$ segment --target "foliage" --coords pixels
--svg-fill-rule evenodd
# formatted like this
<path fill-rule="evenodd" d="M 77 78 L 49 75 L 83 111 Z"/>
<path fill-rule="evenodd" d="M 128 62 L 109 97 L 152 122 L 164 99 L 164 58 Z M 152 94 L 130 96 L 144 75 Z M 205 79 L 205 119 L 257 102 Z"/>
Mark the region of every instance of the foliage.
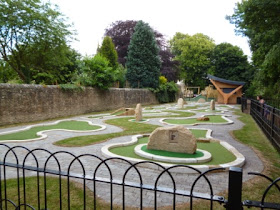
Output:
<path fill-rule="evenodd" d="M 129 43 L 134 32 L 134 29 L 138 21 L 130 20 L 124 21 L 117 21 L 111 24 L 105 31 L 105 36 L 111 36 L 112 40 L 115 45 L 118 55 L 118 62 L 124 66 L 125 66 Z M 153 29 L 152 29 L 154 33 L 157 43 L 160 49 L 159 54 L 162 62 L 160 71 L 162 75 L 163 75 L 170 81 L 177 81 L 177 67 L 176 69 L 177 62 L 173 60 L 174 56 L 171 52 L 167 44 L 164 36 L 159 32 Z"/>
<path fill-rule="evenodd" d="M 158 88 L 151 90 L 155 93 L 157 100 L 161 103 L 165 103 L 174 102 L 176 99 L 176 95 L 178 92 L 178 88 L 176 84 L 172 81 L 173 82 L 169 82 L 162 84 L 160 84 Z"/>
<path fill-rule="evenodd" d="M 126 72 L 127 71 L 120 63 L 115 71 L 114 69 L 114 81 L 118 81 L 119 83 L 119 87 L 121 88 L 125 87 L 126 77 L 125 78 Z"/>
<path fill-rule="evenodd" d="M 20 79 L 26 83 L 30 83 L 34 78 L 37 83 L 42 82 L 46 83 L 65 82 L 65 79 L 61 71 L 65 71 L 65 66 L 71 62 L 67 56 L 69 52 L 69 48 L 67 45 L 67 41 L 74 33 L 69 29 L 71 25 L 65 24 L 65 19 L 57 9 L 53 9 L 51 3 L 43 3 L 39 0 L 23 0 L 25 1 L 11 0 L 8 1 L 0 0 L 0 42 L 1 46 L 0 50 L 0 54 L 2 58 L 18 75 Z M 45 78 L 44 82 L 41 78 Z"/>
<path fill-rule="evenodd" d="M 172 81 L 176 82 L 176 81 L 178 77 L 178 68 L 179 62 L 175 60 L 174 59 L 175 56 L 171 53 L 170 48 L 164 47 L 166 48 L 160 49 L 160 50 L 159 54 L 161 59 L 162 64 L 161 65 L 161 71 L 160 69 L 161 75 L 162 75 L 166 77 L 168 81 Z"/>
<path fill-rule="evenodd" d="M 162 84 L 166 84 L 167 83 L 167 79 L 163 76 L 160 76 L 159 79 L 159 83 Z"/>
<path fill-rule="evenodd" d="M 129 82 L 131 87 L 135 88 L 140 86 L 140 88 L 145 87 L 157 88 L 159 84 L 160 64 L 161 64 L 159 56 L 159 49 L 156 42 L 153 31 L 151 29 L 148 24 L 143 22 L 144 21 L 139 21 L 135 27 L 135 31 L 131 39 L 128 49 L 128 53 L 126 65 L 127 69 L 126 77 Z"/>
<path fill-rule="evenodd" d="M 13 70 L 5 61 L 0 59 L 0 83 L 6 83 L 12 80 L 17 79 L 18 79 L 17 75 Z"/>
<path fill-rule="evenodd" d="M 211 70 L 215 76 L 226 79 L 231 80 L 238 81 L 242 81 L 246 82 L 245 89 L 249 87 L 254 76 L 255 70 L 253 66 L 248 63 L 247 57 L 240 48 L 229 43 L 222 43 L 220 44 L 215 46 L 210 58 L 211 60 Z"/>
<path fill-rule="evenodd" d="M 75 92 L 84 91 L 84 87 L 76 84 L 72 84 L 69 83 L 65 84 L 60 84 L 59 86 L 63 91 L 68 92 Z"/>
<path fill-rule="evenodd" d="M 118 63 L 117 61 L 118 57 L 117 52 L 115 49 L 115 46 L 112 40 L 109 36 L 106 36 L 103 40 L 102 44 L 99 50 L 97 51 L 99 52 L 101 56 L 105 57 L 109 62 L 109 66 L 115 69 L 118 67 Z"/>
<path fill-rule="evenodd" d="M 188 35 L 189 34 L 176 33 L 174 37 L 170 41 L 172 52 L 175 56 L 175 60 L 180 62 L 179 70 L 180 68 L 180 78 L 185 80 L 186 83 L 190 86 L 200 86 L 203 88 L 205 85 L 205 80 L 202 78 L 205 78 L 208 70 L 210 66 L 210 54 L 215 46 L 214 41 L 206 35 L 199 33 L 192 36 Z"/>
<path fill-rule="evenodd" d="M 99 53 L 92 58 L 88 57 L 87 57 L 83 59 L 80 63 L 79 68 L 74 78 L 75 82 L 81 85 L 85 86 L 89 86 L 96 87 L 103 90 L 107 90 L 111 86 L 114 81 L 114 76 L 113 69 L 109 66 L 109 62 L 106 58 L 102 57 Z"/>
<path fill-rule="evenodd" d="M 280 53 L 280 23 L 279 19 L 280 1 L 270 0 L 244 0 L 236 5 L 235 11 L 233 15 L 226 18 L 231 21 L 230 22 L 236 26 L 236 32 L 249 38 L 250 47 L 253 55 L 252 58 L 254 64 L 259 70 L 255 79 L 257 84 L 261 84 L 263 87 L 262 91 L 269 97 L 279 97 L 280 95 L 279 89 L 280 81 L 280 61 L 279 57 Z"/>

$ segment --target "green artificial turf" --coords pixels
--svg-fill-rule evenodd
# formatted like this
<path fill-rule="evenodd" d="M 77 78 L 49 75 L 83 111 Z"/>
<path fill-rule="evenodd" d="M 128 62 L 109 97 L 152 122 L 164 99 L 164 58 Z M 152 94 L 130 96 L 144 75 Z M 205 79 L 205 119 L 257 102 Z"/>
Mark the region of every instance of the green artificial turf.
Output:
<path fill-rule="evenodd" d="M 212 116 L 208 115 L 210 116 L 206 116 L 209 117 L 209 121 L 200 121 L 195 118 L 183 119 L 165 119 L 164 122 L 172 124 L 187 124 L 204 123 L 224 123 L 228 122 L 219 115 L 215 115 L 217 116 L 213 115 Z"/>
<path fill-rule="evenodd" d="M 3 140 L 20 140 L 33 139 L 38 137 L 36 133 L 40 131 L 46 130 L 59 129 L 63 129 L 77 131 L 77 130 L 82 131 L 91 130 L 95 130 L 101 128 L 100 126 L 93 126 L 88 124 L 88 122 L 80 121 L 63 121 L 55 125 L 48 125 L 32 127 L 31 129 L 23 131 L 15 132 L 17 133 L 12 133 L 4 135 L 0 135 L 0 141 Z"/>
<path fill-rule="evenodd" d="M 195 158 L 202 157 L 203 155 L 203 153 L 199 151 L 195 151 L 197 152 L 193 154 L 182 153 L 166 151 L 150 149 L 147 149 L 147 145 L 145 145 L 141 147 L 141 150 L 145 152 L 150 154 L 162 156 L 166 157 L 183 158 Z"/>
<path fill-rule="evenodd" d="M 234 155 L 221 145 L 217 142 L 206 143 L 198 142 L 197 143 L 197 148 L 200 149 L 205 150 L 211 153 L 212 157 L 212 160 L 208 162 L 202 164 L 209 165 L 215 165 L 222 164 L 234 161 L 236 158 Z M 111 152 L 115 154 L 127 157 L 135 158 L 145 160 L 149 160 L 149 159 L 138 156 L 134 151 L 135 146 L 149 142 L 148 141 L 148 137 L 143 137 L 145 138 L 140 138 L 136 144 L 127 146 L 119 147 L 117 147 L 110 149 L 110 153 Z M 202 165 L 200 164 L 186 164 L 189 165 Z M 159 162 L 161 161 L 156 161 Z"/>
<path fill-rule="evenodd" d="M 125 130 L 121 132 L 97 135 L 80 136 L 64 139 L 56 142 L 53 144 L 60 146 L 72 147 L 73 146 L 84 146 L 93 144 L 104 141 L 110 139 L 122 136 L 140 134 L 150 133 L 154 131 L 158 126 L 144 123 L 130 122 L 129 119 L 134 119 L 136 118 L 131 118 L 125 117 L 123 118 L 119 118 L 107 120 L 106 119 L 105 123 L 123 128 Z M 189 117 L 194 115 L 194 113 L 187 112 L 173 111 L 168 111 L 166 112 L 179 114 L 178 117 Z M 169 117 L 167 116 L 162 116 L 158 115 L 160 116 L 151 116 L 148 118 L 152 118 Z"/>

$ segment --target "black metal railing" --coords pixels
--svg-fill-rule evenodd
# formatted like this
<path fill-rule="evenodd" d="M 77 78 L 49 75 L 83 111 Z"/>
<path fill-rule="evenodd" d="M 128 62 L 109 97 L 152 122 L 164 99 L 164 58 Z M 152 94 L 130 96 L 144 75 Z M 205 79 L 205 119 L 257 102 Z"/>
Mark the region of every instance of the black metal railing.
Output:
<path fill-rule="evenodd" d="M 280 152 L 280 109 L 278 109 L 272 106 L 266 104 L 262 104 L 257 101 L 252 99 L 242 98 L 241 108 L 243 112 L 244 112 L 249 109 L 251 110 L 249 111 L 253 118 L 257 123 L 267 137 L 272 143 L 275 148 Z M 249 100 L 250 106 L 250 107 L 247 106 Z"/>
<path fill-rule="evenodd" d="M 165 200 L 170 200 L 170 209 L 176 209 L 177 205 L 177 201 L 180 197 L 180 204 L 193 209 L 196 200 L 204 200 L 209 202 L 209 209 L 214 209 L 214 203 L 222 204 L 226 209 L 233 210 L 241 210 L 244 206 L 264 208 L 280 209 L 280 202 L 271 203 L 265 202 L 268 194 L 272 188 L 276 188 L 280 198 L 280 188 L 278 184 L 280 182 L 280 178 L 273 180 L 261 174 L 255 173 L 250 174 L 264 177 L 270 183 L 265 191 L 260 201 L 241 200 L 242 190 L 242 177 L 243 173 L 241 168 L 231 167 L 229 171 L 219 168 L 211 169 L 203 172 L 190 166 L 184 165 L 177 165 L 167 168 L 157 163 L 150 161 L 145 161 L 133 164 L 129 161 L 119 157 L 103 159 L 93 154 L 88 154 L 76 155 L 67 151 L 51 152 L 45 149 L 31 149 L 21 146 L 16 146 L 12 147 L 0 143 L 0 209 L 49 209 L 50 203 L 55 203 L 57 209 L 103 209 L 97 206 L 97 199 L 101 198 L 108 203 L 108 208 L 113 209 L 116 205 L 120 208 L 124 209 L 129 206 L 142 209 L 148 205 L 144 201 L 150 200 L 149 207 L 158 208 L 160 203 Z M 223 196 L 217 195 L 209 177 L 217 176 L 221 173 L 228 175 L 228 192 L 227 199 Z M 73 199 L 70 185 L 73 181 L 82 184 L 82 199 L 79 201 L 80 207 L 72 207 L 71 203 Z M 58 201 L 51 200 L 48 196 L 51 193 L 49 187 L 47 177 L 55 177 L 58 181 Z M 31 186 L 36 195 L 35 203 L 29 203 L 27 178 L 33 176 L 37 181 Z M 192 179 L 189 183 L 188 189 L 182 188 L 186 185 L 177 179 L 178 173 L 187 178 L 188 174 L 183 171 L 187 170 L 192 172 Z M 15 180 L 16 195 L 13 198 L 9 193 L 11 184 L 10 180 Z M 67 187 L 66 193 L 62 189 L 62 181 L 66 179 Z M 207 193 L 196 191 L 198 183 L 202 189 L 207 189 Z M 93 202 L 89 204 L 87 201 L 88 197 L 92 196 Z M 88 191 L 88 188 L 93 194 L 89 195 Z M 68 195 L 66 197 L 62 196 L 64 192 Z M 148 165 L 153 167 L 154 169 L 147 168 Z M 41 177 L 44 184 L 40 184 Z M 144 194 L 150 191 L 152 195 L 148 194 Z M 127 203 L 127 202 L 133 199 L 133 202 Z M 150 175 L 147 180 L 146 174 Z"/>

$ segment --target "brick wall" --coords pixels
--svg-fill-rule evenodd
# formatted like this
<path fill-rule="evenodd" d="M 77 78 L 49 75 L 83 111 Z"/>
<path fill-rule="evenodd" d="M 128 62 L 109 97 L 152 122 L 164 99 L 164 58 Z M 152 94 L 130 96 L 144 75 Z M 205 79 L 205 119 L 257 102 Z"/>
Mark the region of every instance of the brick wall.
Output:
<path fill-rule="evenodd" d="M 83 91 L 73 92 L 65 91 L 54 85 L 47 86 L 37 85 L 24 85 L 4 84 L 0 84 L 0 125 L 4 125 L 25 122 L 29 122 L 67 116 L 83 114 L 98 111 L 113 110 L 122 107 L 134 107 L 137 103 L 141 103 L 143 105 L 156 104 L 158 103 L 153 93 L 148 90 L 142 89 L 129 89 L 125 88 L 121 89 L 116 88 L 112 88 L 106 91 L 101 91 L 94 88 L 87 88 Z"/>

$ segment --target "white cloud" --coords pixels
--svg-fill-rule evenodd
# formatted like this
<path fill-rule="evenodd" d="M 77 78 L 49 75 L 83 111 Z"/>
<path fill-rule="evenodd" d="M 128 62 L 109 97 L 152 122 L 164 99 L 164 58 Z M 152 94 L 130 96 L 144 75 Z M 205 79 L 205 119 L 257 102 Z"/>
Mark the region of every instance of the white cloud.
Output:
<path fill-rule="evenodd" d="M 224 42 L 228 42 L 243 49 L 244 53 L 249 56 L 251 55 L 247 41 L 245 37 L 236 36 L 234 32 L 234 25 L 231 25 L 225 18 L 226 15 L 232 15 L 235 4 L 241 0 L 176 0 L 172 1 L 162 0 L 143 0 L 139 1 L 127 0 L 107 0 L 102 1 L 82 0 L 50 0 L 50 2 L 58 5 L 62 13 L 66 15 L 73 22 L 78 33 L 79 42 L 72 43 L 72 46 L 81 53 L 90 55 L 95 53 L 98 43 L 101 43 L 105 28 L 109 26 L 112 22 L 119 20 L 142 20 L 150 24 L 150 26 L 167 36 L 167 38 L 171 38 L 177 32 L 187 33 L 189 34 L 202 33 L 214 39 L 217 44 Z"/>

